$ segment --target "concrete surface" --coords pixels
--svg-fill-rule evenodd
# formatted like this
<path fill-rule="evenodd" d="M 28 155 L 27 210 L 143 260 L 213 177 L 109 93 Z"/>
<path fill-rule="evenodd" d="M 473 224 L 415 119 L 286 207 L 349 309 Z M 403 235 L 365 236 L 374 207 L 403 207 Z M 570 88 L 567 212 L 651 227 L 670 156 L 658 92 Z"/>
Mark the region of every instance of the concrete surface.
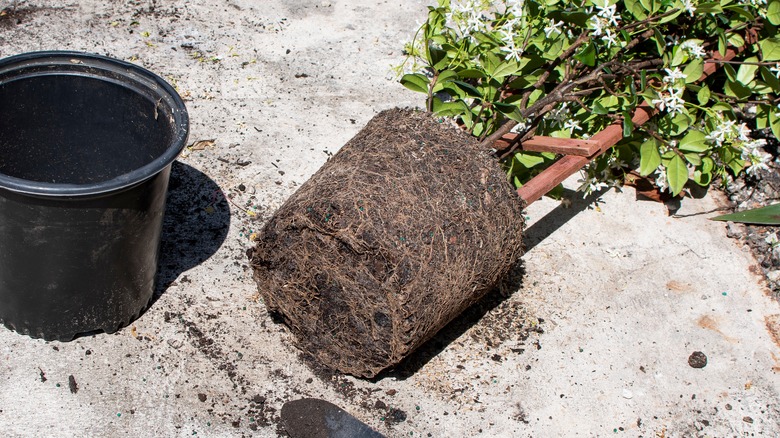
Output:
<path fill-rule="evenodd" d="M 389 79 L 389 65 L 400 62 L 402 41 L 410 38 L 425 14 L 425 1 L 281 0 L 75 2 L 57 0 L 46 2 L 21 1 L 15 15 L 0 16 L 0 56 L 45 49 L 86 50 L 134 61 L 169 79 L 186 99 L 192 120 L 191 142 L 213 140 L 196 144 L 175 165 L 163 249 L 158 300 L 137 321 L 116 333 L 81 337 L 69 343 L 45 342 L 0 329 L 0 430 L 3 436 L 277 436 L 284 433 L 278 418 L 284 401 L 313 396 L 333 402 L 387 436 L 486 437 L 545 436 L 777 436 L 780 432 L 780 306 L 769 297 L 749 250 L 726 238 L 724 224 L 707 221 L 717 203 L 713 198 L 684 201 L 679 218 L 670 218 L 664 205 L 638 201 L 632 189 L 584 199 L 570 192 L 571 208 L 547 198 L 529 207 L 528 250 L 509 296 L 493 295 L 458 319 L 400 367 L 371 382 L 329 373 L 307 363 L 283 326 L 273 323 L 258 298 L 244 254 L 253 232 L 310 175 L 377 112 L 390 107 L 420 104 L 420 97 Z M 708 357 L 705 368 L 691 368 L 688 357 L 698 350 Z"/>

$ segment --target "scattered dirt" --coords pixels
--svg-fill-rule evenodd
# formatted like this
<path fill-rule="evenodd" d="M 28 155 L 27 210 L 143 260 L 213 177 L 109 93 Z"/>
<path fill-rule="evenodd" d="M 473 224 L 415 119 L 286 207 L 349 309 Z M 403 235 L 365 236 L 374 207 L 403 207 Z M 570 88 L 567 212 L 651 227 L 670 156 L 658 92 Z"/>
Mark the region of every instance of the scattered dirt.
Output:
<path fill-rule="evenodd" d="M 740 211 L 758 208 L 778 203 L 780 199 L 780 170 L 778 141 L 770 136 L 766 136 L 767 144 L 765 150 L 773 156 L 773 160 L 769 164 L 769 170 L 763 170 L 752 176 L 744 175 L 728 184 L 724 189 L 732 205 L 733 211 Z M 760 266 L 760 270 L 766 281 L 775 299 L 780 300 L 780 245 L 768 242 L 766 238 L 773 234 L 780 238 L 778 226 L 747 225 L 727 223 L 727 235 L 749 246 Z"/>

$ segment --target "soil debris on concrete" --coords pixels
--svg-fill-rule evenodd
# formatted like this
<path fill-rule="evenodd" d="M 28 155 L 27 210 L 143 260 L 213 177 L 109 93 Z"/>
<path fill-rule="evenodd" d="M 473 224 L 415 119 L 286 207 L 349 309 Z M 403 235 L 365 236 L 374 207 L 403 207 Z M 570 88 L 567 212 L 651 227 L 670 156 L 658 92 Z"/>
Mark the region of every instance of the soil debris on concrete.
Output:
<path fill-rule="evenodd" d="M 565 203 L 545 198 L 529 206 L 523 240 L 527 248 L 512 281 L 465 311 L 398 365 L 369 380 L 314 369 L 294 345 L 293 333 L 273 320 L 257 290 L 246 254 L 254 237 L 274 212 L 380 110 L 421 105 L 420 96 L 397 83 L 389 67 L 402 61 L 402 42 L 410 39 L 432 2 L 401 0 L 390 3 L 349 0 L 189 1 L 71 2 L 18 1 L 17 20 L 0 18 L 0 56 L 54 49 L 89 51 L 139 64 L 167 79 L 185 99 L 192 123 L 190 142 L 214 138 L 214 145 L 185 150 L 172 169 L 155 300 L 131 326 L 110 334 L 89 334 L 66 343 L 48 342 L 0 329 L 0 428 L 5 436 L 285 436 L 280 409 L 289 400 L 315 398 L 330 401 L 383 435 L 469 437 L 582 436 L 693 436 L 780 435 L 780 350 L 775 329 L 780 308 L 766 280 L 764 257 L 726 233 L 754 234 L 759 246 L 769 231 L 709 221 L 717 209 L 732 206 L 716 189 L 700 199 L 685 199 L 671 218 L 663 204 L 638 200 L 634 189 L 602 191 L 585 198 L 571 190 L 577 180 L 566 182 Z M 710 359 L 706 367 L 694 370 L 686 362 L 693 351 L 703 351 Z M 704 319 L 716 322 L 716 330 L 698 325 Z M 71 374 L 79 392 L 69 391 Z"/>

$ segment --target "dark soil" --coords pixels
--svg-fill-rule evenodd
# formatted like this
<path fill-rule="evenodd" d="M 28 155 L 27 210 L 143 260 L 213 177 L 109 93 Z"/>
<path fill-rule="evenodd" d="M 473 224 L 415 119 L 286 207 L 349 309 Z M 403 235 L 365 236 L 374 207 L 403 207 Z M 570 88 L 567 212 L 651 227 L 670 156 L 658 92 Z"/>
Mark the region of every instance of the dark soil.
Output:
<path fill-rule="evenodd" d="M 279 209 L 262 230 L 250 255 L 259 289 L 269 310 L 279 315 L 293 331 L 301 348 L 330 368 L 361 377 L 373 377 L 380 371 L 398 363 L 463 311 L 496 287 L 520 257 L 522 237 L 522 201 L 512 194 L 496 161 L 470 136 L 423 113 L 405 110 L 382 111 L 336 154 Z"/>
<path fill-rule="evenodd" d="M 742 176 L 725 187 L 725 192 L 732 204 L 733 211 L 740 211 L 762 207 L 778 203 L 780 199 L 780 164 L 778 164 L 778 154 L 777 141 L 769 143 L 767 151 L 773 155 L 775 159 L 769 164 L 770 170 L 761 172 L 755 176 Z M 738 240 L 749 246 L 760 266 L 761 270 L 774 297 L 780 300 L 780 246 L 773 246 L 766 240 L 768 236 L 778 231 L 778 226 L 742 225 L 728 222 L 726 226 L 728 236 Z"/>

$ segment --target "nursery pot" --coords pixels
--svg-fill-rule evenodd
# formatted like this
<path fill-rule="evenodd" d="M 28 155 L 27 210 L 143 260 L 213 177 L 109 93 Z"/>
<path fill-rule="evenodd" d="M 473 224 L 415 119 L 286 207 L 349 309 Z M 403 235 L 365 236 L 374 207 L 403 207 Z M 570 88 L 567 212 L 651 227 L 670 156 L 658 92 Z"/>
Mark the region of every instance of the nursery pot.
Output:
<path fill-rule="evenodd" d="M 101 56 L 75 52 L 36 52 L 0 59 L 0 319 L 8 328 L 33 337 L 66 341 L 81 333 L 98 331 L 113 332 L 138 317 L 153 296 L 164 207 L 171 165 L 187 142 L 189 123 L 185 105 L 174 89 L 160 77 L 136 65 Z"/>

